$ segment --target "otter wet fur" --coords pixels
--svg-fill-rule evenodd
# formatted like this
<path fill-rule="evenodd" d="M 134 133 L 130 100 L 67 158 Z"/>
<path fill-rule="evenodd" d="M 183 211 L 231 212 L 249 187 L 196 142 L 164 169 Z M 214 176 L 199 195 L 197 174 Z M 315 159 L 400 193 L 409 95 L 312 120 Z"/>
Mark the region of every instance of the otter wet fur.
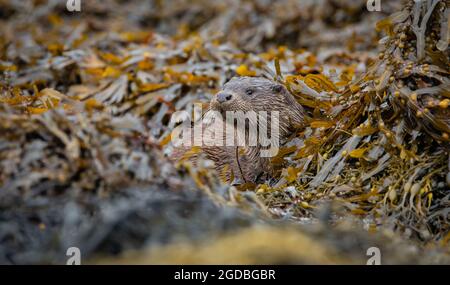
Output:
<path fill-rule="evenodd" d="M 271 112 L 278 112 L 278 135 L 277 139 L 279 146 L 296 131 L 304 127 L 305 123 L 305 114 L 303 108 L 282 84 L 262 77 L 234 77 L 224 85 L 222 89 L 211 100 L 207 114 L 211 114 L 215 123 L 202 123 L 203 133 L 214 132 L 215 128 L 222 127 L 223 131 L 231 121 L 223 120 L 229 113 L 242 111 L 244 114 L 252 111 L 256 113 L 267 112 L 267 120 L 263 122 L 267 125 L 268 138 L 271 134 L 270 130 L 271 124 Z M 228 182 L 235 186 L 241 185 L 245 183 L 259 183 L 273 176 L 273 169 L 269 157 L 264 157 L 261 152 L 270 148 L 267 144 L 261 145 L 259 139 L 255 145 L 248 143 L 248 129 L 259 130 L 259 126 L 263 121 L 259 118 L 255 121 L 249 120 L 245 121 L 244 132 L 245 144 L 226 145 L 225 133 L 221 145 L 207 145 L 201 146 L 201 151 L 206 154 L 207 158 L 213 161 L 218 172 Z M 240 135 L 233 119 L 231 129 L 235 131 L 236 138 Z M 220 117 L 213 114 L 220 114 Z M 175 152 L 179 154 L 180 150 Z"/>

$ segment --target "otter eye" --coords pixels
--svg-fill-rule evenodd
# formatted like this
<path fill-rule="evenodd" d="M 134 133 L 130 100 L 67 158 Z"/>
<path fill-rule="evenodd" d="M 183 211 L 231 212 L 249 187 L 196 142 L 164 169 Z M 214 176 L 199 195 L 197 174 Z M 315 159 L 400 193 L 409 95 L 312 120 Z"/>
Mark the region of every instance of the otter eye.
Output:
<path fill-rule="evenodd" d="M 252 95 L 253 94 L 253 90 L 251 89 L 246 89 L 245 93 L 248 95 Z"/>

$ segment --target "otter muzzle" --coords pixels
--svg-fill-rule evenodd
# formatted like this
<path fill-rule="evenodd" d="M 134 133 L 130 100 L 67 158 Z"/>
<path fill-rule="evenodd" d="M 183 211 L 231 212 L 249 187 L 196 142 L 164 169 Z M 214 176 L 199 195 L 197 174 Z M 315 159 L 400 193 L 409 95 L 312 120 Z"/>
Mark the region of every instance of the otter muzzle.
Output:
<path fill-rule="evenodd" d="M 217 100 L 219 103 L 223 103 L 231 100 L 232 98 L 232 94 L 231 94 L 224 92 L 219 92 L 217 95 Z"/>

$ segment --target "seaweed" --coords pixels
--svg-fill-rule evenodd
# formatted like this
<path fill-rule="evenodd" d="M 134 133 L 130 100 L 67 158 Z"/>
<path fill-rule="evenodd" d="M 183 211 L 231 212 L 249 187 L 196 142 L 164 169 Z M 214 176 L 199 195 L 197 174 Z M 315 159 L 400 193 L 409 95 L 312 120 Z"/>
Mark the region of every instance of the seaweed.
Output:
<path fill-rule="evenodd" d="M 303 104 L 321 110 L 313 112 L 313 119 L 309 126 L 313 132 L 304 141 L 304 145 L 294 158 L 300 159 L 297 166 L 302 169 L 295 184 L 299 191 L 312 193 L 309 204 L 314 205 L 323 199 L 317 192 L 333 197 L 337 196 L 353 213 L 363 214 L 370 224 L 381 227 L 391 224 L 399 231 L 412 231 L 419 240 L 440 240 L 448 234 L 448 225 L 445 219 L 431 219 L 436 211 L 442 213 L 449 186 L 445 178 L 448 174 L 450 120 L 448 110 L 448 65 L 444 68 L 435 61 L 436 57 L 448 58 L 448 49 L 441 50 L 436 47 L 439 32 L 447 22 L 448 1 L 410 1 L 401 11 L 380 22 L 378 28 L 388 31 L 380 46 L 382 50 L 377 61 L 368 71 L 355 78 L 341 89 L 323 87 L 328 80 L 321 80 L 319 85 L 304 78 L 288 77 L 285 83 Z M 301 159 L 307 156 L 311 159 L 306 170 Z M 273 203 L 274 194 L 265 194 L 263 198 Z M 326 116 L 330 124 L 317 123 Z M 292 185 L 291 180 L 285 180 L 286 186 Z M 314 137 L 316 147 L 310 146 Z M 347 191 L 333 191 L 339 187 Z M 325 85 L 334 87 L 333 82 Z M 311 103 L 306 103 L 312 96 Z"/>
<path fill-rule="evenodd" d="M 84 1 L 83 13 L 69 14 L 61 1 L 34 1 L 26 5 L 18 0 L 0 0 L 1 21 L 0 50 L 0 263 L 62 263 L 67 246 L 79 246 L 89 258 L 101 255 L 109 261 L 122 262 L 115 255 L 149 246 L 160 258 L 143 259 L 153 263 L 178 260 L 160 257 L 181 247 L 196 258 L 182 261 L 195 263 L 230 243 L 248 244 L 261 233 L 269 238 L 259 244 L 277 252 L 275 239 L 290 235 L 292 242 L 318 240 L 313 248 L 329 248 L 336 255 L 306 260 L 301 247 L 293 253 L 280 248 L 280 255 L 293 262 L 360 262 L 360 244 L 369 245 L 373 240 L 366 234 L 376 232 L 381 245 L 395 240 L 391 262 L 419 262 L 423 255 L 432 263 L 436 251 L 445 263 L 448 259 L 450 186 L 449 0 L 397 1 L 383 2 L 383 13 L 371 13 L 365 9 L 366 1 L 269 1 L 250 0 L 228 1 L 183 0 L 163 1 Z M 285 85 L 307 112 L 306 126 L 294 133 L 272 160 L 276 174 L 260 184 L 238 189 L 227 185 L 198 148 L 191 149 L 182 160 L 174 163 L 166 157 L 173 154 L 171 117 L 177 111 L 195 112 L 193 103 L 207 104 L 218 90 L 233 76 L 264 76 Z M 413 246 L 417 251 L 402 260 L 404 246 Z M 276 253 L 264 261 L 283 262 Z M 197 164 L 189 162 L 188 156 L 198 156 Z M 250 247 L 244 253 L 251 256 L 255 251 Z M 229 248 L 231 259 L 239 257 Z M 207 243 L 207 252 L 197 249 Z M 243 258 L 248 263 L 256 260 Z"/>

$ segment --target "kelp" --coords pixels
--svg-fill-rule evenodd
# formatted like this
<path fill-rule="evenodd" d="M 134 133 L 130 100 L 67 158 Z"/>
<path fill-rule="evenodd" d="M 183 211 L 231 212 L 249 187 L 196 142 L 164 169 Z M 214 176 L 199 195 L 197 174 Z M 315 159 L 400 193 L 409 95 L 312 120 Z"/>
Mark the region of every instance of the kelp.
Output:
<path fill-rule="evenodd" d="M 18 0 L 0 0 L 2 11 L 9 11 L 1 21 L 0 46 L 0 228 L 18 229 L 24 224 L 24 231 L 1 231 L 0 262 L 41 262 L 48 250 L 52 259 L 67 243 L 77 241 L 88 254 L 109 253 L 143 246 L 147 241 L 166 242 L 179 235 L 195 240 L 266 220 L 277 224 L 283 218 L 291 227 L 325 220 L 327 234 L 346 222 L 360 224 L 370 232 L 399 232 L 431 247 L 448 246 L 449 237 L 450 175 L 449 139 L 450 131 L 449 99 L 448 1 L 442 0 L 383 2 L 383 13 L 368 13 L 365 1 L 227 1 L 115 1 L 83 1 L 83 13 L 69 15 L 61 1 L 37 1 L 25 6 Z M 225 184 L 196 147 L 187 152 L 185 159 L 175 165 L 165 157 L 172 154 L 170 119 L 173 113 L 182 110 L 193 113 L 193 103 L 207 104 L 218 90 L 233 76 L 264 76 L 282 83 L 307 110 L 306 126 L 296 131 L 272 160 L 276 175 L 263 183 L 240 190 Z M 22 242 L 18 245 L 8 243 L 8 252 L 3 245 L 16 234 Z M 75 238 L 68 238 L 71 224 L 81 230 Z M 197 163 L 193 164 L 186 158 L 199 155 Z M 111 224 L 124 231 L 124 235 L 111 229 Z M 60 244 L 52 244 L 52 236 L 59 237 Z M 36 255 L 26 256 L 28 250 L 36 251 Z"/>
<path fill-rule="evenodd" d="M 287 76 L 285 83 L 302 104 L 313 109 L 313 118 L 310 122 L 310 137 L 306 136 L 304 144 L 293 158 L 298 160 L 297 167 L 302 170 L 294 184 L 288 174 L 283 182 L 286 187 L 293 184 L 303 193 L 312 193 L 316 199 L 308 200 L 309 204 L 321 203 L 322 197 L 317 197 L 316 193 L 321 192 L 333 199 L 338 198 L 352 213 L 365 215 L 368 224 L 381 227 L 387 225 L 402 232 L 415 233 L 418 238 L 424 240 L 439 240 L 445 237 L 449 231 L 446 214 L 449 184 L 446 178 L 450 170 L 448 166 L 450 145 L 449 141 L 450 119 L 448 105 L 449 73 L 448 64 L 444 67 L 436 58 L 448 58 L 450 50 L 437 48 L 441 31 L 448 22 L 448 1 L 409 1 L 401 11 L 379 22 L 376 27 L 388 35 L 381 41 L 379 59 L 367 72 L 355 77 L 343 88 L 337 89 L 333 83 L 323 75 L 313 75 L 314 81 L 299 77 Z M 274 203 L 275 194 L 270 193 L 262 195 L 269 203 Z M 305 157 L 309 157 L 308 168 L 303 167 Z M 333 191 L 339 187 L 347 191 Z"/>

